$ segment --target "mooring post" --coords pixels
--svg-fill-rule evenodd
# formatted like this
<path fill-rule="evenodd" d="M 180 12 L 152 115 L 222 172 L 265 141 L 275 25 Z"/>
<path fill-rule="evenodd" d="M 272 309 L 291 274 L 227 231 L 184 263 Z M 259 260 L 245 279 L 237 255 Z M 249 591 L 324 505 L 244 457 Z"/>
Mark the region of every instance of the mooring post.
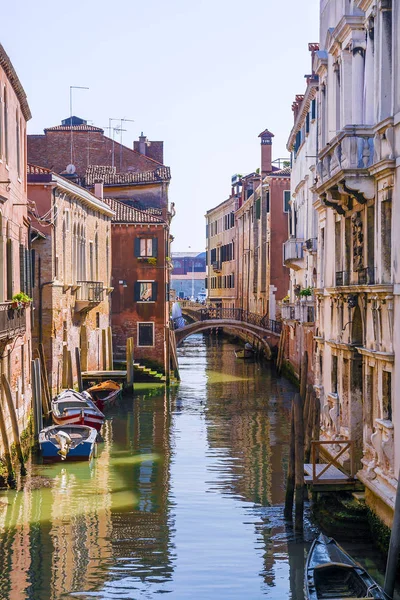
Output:
<path fill-rule="evenodd" d="M 303 530 L 304 494 L 304 431 L 303 412 L 302 401 L 300 394 L 296 393 L 294 399 L 294 413 L 295 435 L 295 530 L 299 532 Z"/>
<path fill-rule="evenodd" d="M 1 377 L 1 381 L 6 399 L 11 422 L 12 427 L 15 446 L 16 448 L 17 456 L 21 466 L 21 475 L 26 475 L 26 471 L 24 463 L 23 453 L 22 452 L 20 439 L 18 422 L 15 408 L 13 400 L 12 395 L 11 389 L 7 378 L 4 372 Z"/>
<path fill-rule="evenodd" d="M 102 370 L 107 370 L 107 333 L 106 329 L 102 329 L 101 331 L 102 335 Z"/>
<path fill-rule="evenodd" d="M 43 400 L 44 400 L 43 405 L 45 415 L 48 417 L 51 409 L 51 394 L 49 386 L 47 368 L 45 359 L 44 348 L 43 343 L 39 343 L 39 349 L 38 349 L 41 367 L 42 383 L 44 391 Z"/>
<path fill-rule="evenodd" d="M 31 360 L 31 369 L 32 391 L 32 404 L 33 426 L 33 433 L 35 440 L 37 440 L 39 431 L 38 427 L 37 412 L 37 403 L 38 403 L 36 375 L 36 365 L 35 360 Z"/>
<path fill-rule="evenodd" d="M 3 442 L 4 450 L 4 458 L 6 463 L 7 471 L 7 482 L 10 487 L 15 487 L 16 482 L 11 457 L 9 442 L 7 435 L 5 420 L 3 409 L 2 402 L 0 402 L 0 431 Z"/>
<path fill-rule="evenodd" d="M 113 365 L 113 355 L 112 334 L 112 329 L 110 326 L 107 328 L 107 332 L 108 352 L 108 368 L 109 370 L 113 370 L 114 366 Z"/>
<path fill-rule="evenodd" d="M 126 345 L 126 360 L 127 378 L 126 383 L 128 389 L 132 389 L 133 385 L 134 369 L 133 364 L 134 360 L 133 351 L 133 338 L 127 338 Z"/>
<path fill-rule="evenodd" d="M 308 352 L 304 351 L 301 362 L 300 377 L 300 396 L 303 403 L 304 403 L 306 395 L 307 386 L 308 366 Z"/>
<path fill-rule="evenodd" d="M 80 350 L 78 346 L 77 348 L 76 346 L 75 351 L 76 367 L 77 371 L 78 391 L 81 392 L 83 391 L 83 384 L 81 368 Z"/>
<path fill-rule="evenodd" d="M 290 423 L 289 446 L 288 467 L 284 514 L 285 519 L 291 520 L 293 516 L 293 502 L 294 498 L 295 476 L 295 437 L 294 414 L 294 401 L 292 401 Z"/>
<path fill-rule="evenodd" d="M 69 349 L 67 352 L 67 374 L 68 372 L 67 381 L 68 381 L 67 386 L 69 389 L 73 389 L 73 378 L 72 361 L 72 357 L 71 352 Z"/>
<path fill-rule="evenodd" d="M 384 588 L 385 593 L 391 598 L 393 597 L 400 550 L 400 471 L 399 473 L 393 519 L 387 562 L 386 569 Z"/>
<path fill-rule="evenodd" d="M 35 364 L 36 380 L 37 397 L 36 408 L 37 419 L 38 435 L 43 427 L 42 399 L 41 371 L 40 361 L 37 357 L 34 361 Z"/>
<path fill-rule="evenodd" d="M 304 421 L 305 435 L 305 458 L 304 462 L 308 464 L 310 461 L 311 447 L 311 443 L 313 436 L 314 422 L 315 418 L 314 414 L 316 409 L 315 405 L 316 403 L 316 395 L 312 385 L 309 385 L 307 389 L 307 412 L 304 413 L 305 417 Z"/>

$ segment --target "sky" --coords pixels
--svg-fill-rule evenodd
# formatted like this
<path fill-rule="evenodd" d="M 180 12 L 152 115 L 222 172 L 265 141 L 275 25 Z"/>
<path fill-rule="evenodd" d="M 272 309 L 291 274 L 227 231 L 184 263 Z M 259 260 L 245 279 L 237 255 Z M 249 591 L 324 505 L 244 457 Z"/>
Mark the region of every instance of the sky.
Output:
<path fill-rule="evenodd" d="M 124 123 L 123 143 L 131 147 L 142 131 L 150 140 L 164 140 L 164 161 L 172 170 L 169 200 L 175 203 L 176 215 L 172 223 L 173 251 L 203 251 L 205 247 L 205 212 L 229 197 L 231 175 L 253 171 L 260 165 L 260 141 L 257 135 L 266 128 L 274 133 L 273 158 L 287 157 L 286 143 L 293 123 L 291 105 L 296 94 L 304 93 L 306 83 L 304 77 L 312 69 L 308 43 L 318 41 L 319 0 L 168 0 L 70 0 L 66 3 L 55 0 L 3 0 L 1 41 L 15 68 L 27 95 L 33 117 L 28 126 L 28 133 L 42 133 L 44 128 L 58 124 L 69 115 L 70 86 L 86 86 L 89 90 L 73 90 L 73 113 L 100 127 L 108 127 L 110 117 L 132 119 Z"/>

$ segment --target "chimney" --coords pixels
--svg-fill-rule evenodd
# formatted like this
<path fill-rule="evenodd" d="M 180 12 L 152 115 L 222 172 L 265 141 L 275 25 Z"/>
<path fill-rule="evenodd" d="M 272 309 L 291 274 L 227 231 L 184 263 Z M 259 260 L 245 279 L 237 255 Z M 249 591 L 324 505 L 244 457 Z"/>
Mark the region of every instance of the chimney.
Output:
<path fill-rule="evenodd" d="M 143 132 L 141 132 L 141 136 L 139 136 L 139 150 L 140 154 L 146 155 L 147 137 L 143 135 Z"/>
<path fill-rule="evenodd" d="M 272 171 L 272 138 L 275 136 L 267 129 L 258 135 L 261 139 L 261 172 L 262 176 L 264 176 Z"/>
<path fill-rule="evenodd" d="M 98 198 L 102 200 L 104 197 L 104 185 L 102 181 L 95 181 L 94 188 L 94 195 Z"/>

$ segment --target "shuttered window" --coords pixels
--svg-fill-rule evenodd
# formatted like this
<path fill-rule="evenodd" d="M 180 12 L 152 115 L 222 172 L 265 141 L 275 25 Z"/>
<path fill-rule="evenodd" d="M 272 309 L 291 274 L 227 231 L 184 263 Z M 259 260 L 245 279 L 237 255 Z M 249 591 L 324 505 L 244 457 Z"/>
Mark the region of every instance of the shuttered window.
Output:
<path fill-rule="evenodd" d="M 134 256 L 140 258 L 157 257 L 158 251 L 158 242 L 157 238 L 149 238 L 139 237 L 134 239 Z"/>
<path fill-rule="evenodd" d="M 134 287 L 134 302 L 155 302 L 157 299 L 157 286 L 158 288 L 157 282 L 153 281 L 136 281 Z"/>
<path fill-rule="evenodd" d="M 256 219 L 260 219 L 261 212 L 261 208 L 260 207 L 261 203 L 260 198 L 257 198 L 255 205 L 256 211 Z"/>
<path fill-rule="evenodd" d="M 290 190 L 285 190 L 284 193 L 284 206 L 283 208 L 284 212 L 289 212 L 290 206 Z"/>
<path fill-rule="evenodd" d="M 138 346 L 154 346 L 154 322 L 148 322 L 140 323 L 137 324 L 138 328 Z"/>
<path fill-rule="evenodd" d="M 11 239 L 7 239 L 6 246 L 6 253 L 7 275 L 7 299 L 10 301 L 14 293 L 13 288 L 13 243 Z"/>

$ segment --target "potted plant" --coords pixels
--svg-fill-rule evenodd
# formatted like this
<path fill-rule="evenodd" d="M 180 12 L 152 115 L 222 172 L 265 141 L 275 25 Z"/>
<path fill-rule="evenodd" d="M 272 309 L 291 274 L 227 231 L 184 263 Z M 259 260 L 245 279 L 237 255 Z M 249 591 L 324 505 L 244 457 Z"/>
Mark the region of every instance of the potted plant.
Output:
<path fill-rule="evenodd" d="M 289 295 L 286 295 L 284 298 L 283 296 L 282 303 L 287 304 L 289 303 L 290 299 Z"/>
<path fill-rule="evenodd" d="M 28 295 L 23 292 L 19 292 L 19 293 L 13 295 L 11 302 L 11 307 L 14 309 L 19 309 L 30 306 L 32 299 Z"/>
<path fill-rule="evenodd" d="M 307 287 L 300 290 L 299 295 L 301 298 L 302 299 L 306 300 L 307 298 L 312 296 L 313 292 L 313 288 L 311 287 Z"/>

